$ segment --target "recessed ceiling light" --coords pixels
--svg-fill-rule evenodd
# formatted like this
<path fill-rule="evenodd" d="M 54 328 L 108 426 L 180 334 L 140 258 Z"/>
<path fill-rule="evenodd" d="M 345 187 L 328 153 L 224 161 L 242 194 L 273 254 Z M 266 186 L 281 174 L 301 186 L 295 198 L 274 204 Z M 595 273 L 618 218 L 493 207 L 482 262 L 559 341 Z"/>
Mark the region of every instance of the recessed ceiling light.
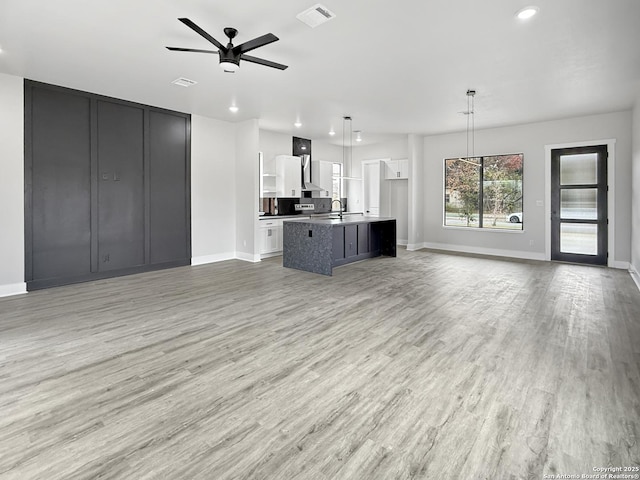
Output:
<path fill-rule="evenodd" d="M 528 6 L 521 9 L 517 12 L 516 11 L 516 16 L 518 19 L 525 20 L 530 18 L 534 16 L 539 12 L 539 8 L 536 6 Z"/>
<path fill-rule="evenodd" d="M 298 121 L 294 123 L 294 125 L 296 128 L 300 128 L 302 125 L 302 123 Z"/>
<path fill-rule="evenodd" d="M 233 113 L 237 113 L 239 109 L 238 108 L 237 106 L 233 105 L 229 107 L 229 111 L 231 111 Z"/>
<path fill-rule="evenodd" d="M 337 133 L 333 130 L 333 128 L 327 133 L 331 136 L 333 136 Z"/>

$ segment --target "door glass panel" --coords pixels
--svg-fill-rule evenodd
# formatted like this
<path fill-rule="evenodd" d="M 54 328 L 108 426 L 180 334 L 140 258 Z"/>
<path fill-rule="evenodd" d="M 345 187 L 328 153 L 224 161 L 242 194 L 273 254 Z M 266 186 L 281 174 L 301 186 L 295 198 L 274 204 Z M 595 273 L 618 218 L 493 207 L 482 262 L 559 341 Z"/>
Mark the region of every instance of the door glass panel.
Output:
<path fill-rule="evenodd" d="M 563 253 L 568 253 L 588 255 L 597 255 L 597 236 L 598 226 L 594 224 L 560 223 L 560 251 Z"/>
<path fill-rule="evenodd" d="M 564 155 L 560 156 L 560 185 L 597 184 L 597 153 L 588 153 L 582 154 Z"/>
<path fill-rule="evenodd" d="M 560 201 L 561 218 L 568 219 L 597 220 L 597 188 L 590 188 L 588 189 L 565 189 L 561 190 L 561 203 Z"/>

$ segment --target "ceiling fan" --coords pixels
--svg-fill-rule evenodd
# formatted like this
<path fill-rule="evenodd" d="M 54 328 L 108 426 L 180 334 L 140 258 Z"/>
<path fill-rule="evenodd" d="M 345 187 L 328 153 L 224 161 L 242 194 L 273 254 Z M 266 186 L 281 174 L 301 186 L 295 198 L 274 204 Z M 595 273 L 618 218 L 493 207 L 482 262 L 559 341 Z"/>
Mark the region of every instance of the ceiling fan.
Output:
<path fill-rule="evenodd" d="M 263 65 L 282 70 L 286 70 L 288 66 L 267 60 L 248 55 L 245 53 L 255 49 L 279 40 L 274 34 L 270 33 L 258 37 L 236 46 L 231 43 L 239 31 L 234 28 L 228 27 L 224 29 L 224 33 L 229 39 L 229 43 L 225 46 L 193 22 L 187 18 L 179 18 L 179 20 L 218 48 L 218 51 L 175 47 L 165 47 L 172 51 L 194 52 L 201 53 L 219 54 L 219 64 L 224 71 L 228 73 L 233 73 L 239 69 L 240 60 Z"/>

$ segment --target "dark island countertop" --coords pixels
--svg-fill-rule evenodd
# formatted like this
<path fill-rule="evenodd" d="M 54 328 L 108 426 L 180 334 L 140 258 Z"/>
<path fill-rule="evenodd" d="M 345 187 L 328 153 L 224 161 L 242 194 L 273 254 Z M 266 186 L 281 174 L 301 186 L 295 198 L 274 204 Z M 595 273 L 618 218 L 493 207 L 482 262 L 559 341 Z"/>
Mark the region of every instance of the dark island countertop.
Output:
<path fill-rule="evenodd" d="M 395 221 L 395 218 L 389 217 L 379 217 L 356 215 L 346 215 L 341 219 L 335 216 L 327 217 L 313 217 L 306 219 L 299 219 L 289 218 L 284 221 L 288 222 L 309 223 L 324 225 L 336 225 L 357 224 L 381 222 Z"/>

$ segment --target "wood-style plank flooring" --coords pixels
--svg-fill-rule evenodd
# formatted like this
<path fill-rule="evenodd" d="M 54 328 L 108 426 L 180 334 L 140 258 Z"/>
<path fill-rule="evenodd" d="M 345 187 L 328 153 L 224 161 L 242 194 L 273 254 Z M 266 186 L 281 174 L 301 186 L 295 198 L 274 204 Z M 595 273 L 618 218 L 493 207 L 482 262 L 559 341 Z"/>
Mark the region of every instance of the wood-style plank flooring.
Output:
<path fill-rule="evenodd" d="M 544 475 L 592 474 L 594 467 L 640 466 L 640 293 L 626 271 L 555 263 L 501 260 L 428 251 L 400 251 L 397 258 L 382 257 L 335 269 L 333 278 L 280 267 L 281 256 L 255 264 L 236 261 L 150 273 L 40 291 L 0 300 L 0 479 L 278 479 L 542 479 Z"/>

